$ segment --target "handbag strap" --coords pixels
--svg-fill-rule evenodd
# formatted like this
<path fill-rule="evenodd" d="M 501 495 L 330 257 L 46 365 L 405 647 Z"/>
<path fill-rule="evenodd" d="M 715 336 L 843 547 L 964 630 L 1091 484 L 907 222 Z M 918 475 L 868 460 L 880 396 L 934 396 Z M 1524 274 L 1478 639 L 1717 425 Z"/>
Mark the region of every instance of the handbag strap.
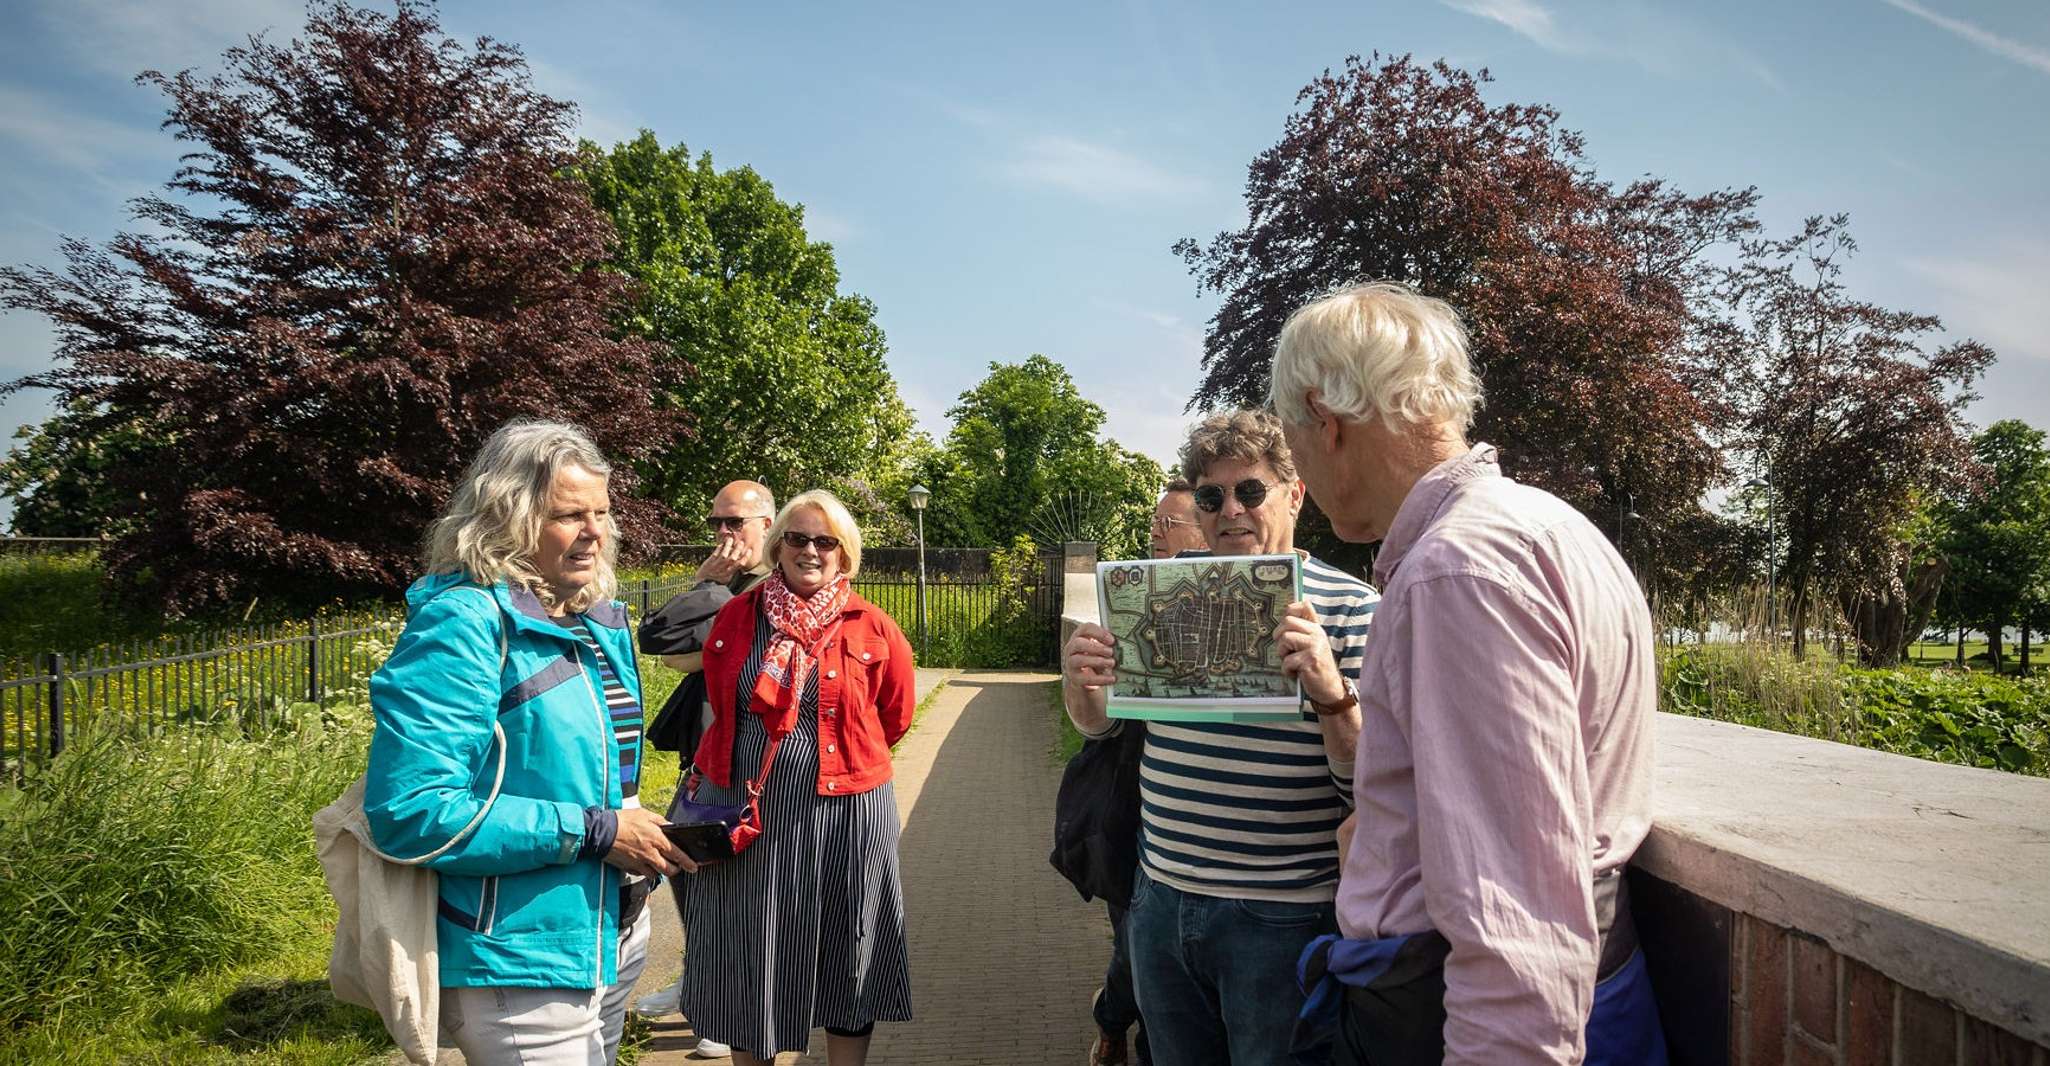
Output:
<path fill-rule="evenodd" d="M 426 863 L 446 853 L 472 834 L 481 824 L 500 794 L 506 767 L 506 740 L 502 725 L 494 719 L 493 733 L 498 752 L 497 766 L 491 790 L 484 804 L 467 824 L 440 847 L 424 855 L 413 858 L 402 858 L 391 855 L 377 848 L 367 838 L 363 842 L 365 847 L 381 859 L 400 865 L 414 866 Z M 508 621 L 501 607 L 500 648 L 500 684 L 509 659 Z"/>
<path fill-rule="evenodd" d="M 763 759 L 758 775 L 746 784 L 747 793 L 751 801 L 758 800 L 773 763 L 777 749 L 788 731 L 772 733 L 765 748 Z M 832 645 L 838 638 L 844 625 L 844 615 L 822 636 L 816 647 L 820 651 Z M 814 653 L 814 677 L 824 670 L 824 659 L 822 654 Z M 801 688 L 798 697 L 801 705 L 803 694 Z M 735 737 L 737 754 L 738 732 L 736 728 Z"/>

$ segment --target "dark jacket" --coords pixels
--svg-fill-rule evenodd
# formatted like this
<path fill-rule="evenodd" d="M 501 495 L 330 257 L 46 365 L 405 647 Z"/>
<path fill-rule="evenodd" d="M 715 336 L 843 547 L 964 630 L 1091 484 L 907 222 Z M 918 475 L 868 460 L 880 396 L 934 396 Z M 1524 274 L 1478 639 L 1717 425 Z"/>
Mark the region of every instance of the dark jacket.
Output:
<path fill-rule="evenodd" d="M 1147 728 L 1141 720 L 1123 720 L 1118 730 L 1103 738 L 1086 741 L 1081 751 L 1068 762 L 1057 795 L 1051 865 L 1074 885 L 1084 899 L 1102 898 L 1115 907 L 1127 907 L 1138 862 L 1140 819 L 1139 775 Z"/>
<path fill-rule="evenodd" d="M 740 573 L 726 585 L 706 580 L 678 594 L 642 621 L 638 633 L 640 650 L 645 654 L 701 656 L 718 610 L 766 576 L 770 572 L 765 564 Z M 656 750 L 694 752 L 709 717 L 702 668 L 689 670 L 648 726 L 647 743 Z"/>

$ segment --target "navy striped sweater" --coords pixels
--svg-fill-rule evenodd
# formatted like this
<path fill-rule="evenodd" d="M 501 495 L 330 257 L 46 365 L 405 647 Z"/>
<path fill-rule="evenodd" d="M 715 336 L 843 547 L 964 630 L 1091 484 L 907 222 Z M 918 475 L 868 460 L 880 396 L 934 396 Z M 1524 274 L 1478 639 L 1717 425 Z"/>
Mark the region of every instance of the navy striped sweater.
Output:
<path fill-rule="evenodd" d="M 1260 724 L 1149 722 L 1141 769 L 1141 862 L 1149 877 L 1186 892 L 1217 897 L 1321 903 L 1334 897 L 1340 864 L 1334 831 L 1351 809 L 1352 763 L 1329 759 L 1316 718 L 1305 707 L 1303 720 Z M 1340 673 L 1356 679 L 1378 594 L 1363 581 L 1306 555 L 1303 564 L 1303 596 L 1330 637 Z"/>

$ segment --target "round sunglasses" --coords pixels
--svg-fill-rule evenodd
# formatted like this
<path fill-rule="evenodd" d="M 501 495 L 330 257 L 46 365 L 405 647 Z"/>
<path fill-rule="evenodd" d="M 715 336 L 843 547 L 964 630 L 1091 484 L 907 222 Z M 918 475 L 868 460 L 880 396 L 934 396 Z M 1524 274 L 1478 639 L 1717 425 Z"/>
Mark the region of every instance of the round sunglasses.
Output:
<path fill-rule="evenodd" d="M 1258 479 L 1249 478 L 1239 482 L 1230 489 L 1232 495 L 1245 507 L 1249 509 L 1258 507 L 1267 496 L 1271 488 L 1269 484 Z M 1202 511 L 1213 513 L 1220 511 L 1224 504 L 1226 489 L 1223 485 L 1209 484 L 1196 487 L 1193 491 L 1195 505 Z"/>

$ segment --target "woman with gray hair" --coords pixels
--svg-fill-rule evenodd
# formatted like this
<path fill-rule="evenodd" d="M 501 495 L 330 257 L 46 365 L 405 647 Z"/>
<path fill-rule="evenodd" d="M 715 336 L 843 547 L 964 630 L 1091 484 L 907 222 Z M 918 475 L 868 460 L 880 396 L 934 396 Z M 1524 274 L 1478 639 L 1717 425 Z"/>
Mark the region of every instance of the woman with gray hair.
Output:
<path fill-rule="evenodd" d="M 428 534 L 424 575 L 407 590 L 408 621 L 390 657 L 369 683 L 376 724 L 365 780 L 364 809 L 377 848 L 396 856 L 439 855 L 425 865 L 437 872 L 441 1027 L 474 1065 L 608 1066 L 617 1056 L 629 991 L 644 961 L 648 930 L 644 901 L 657 875 L 675 872 L 684 855 L 662 834 L 663 818 L 638 806 L 641 712 L 639 682 L 623 605 L 613 599 L 617 532 L 608 501 L 609 466 L 584 431 L 565 423 L 521 420 L 505 425 L 488 439 Z"/>
<path fill-rule="evenodd" d="M 1605 536 L 1566 502 L 1502 475 L 1494 447 L 1465 440 L 1481 396 L 1457 312 L 1400 284 L 1379 283 L 1346 289 L 1303 306 L 1281 330 L 1270 394 L 1302 479 L 1343 540 L 1380 543 L 1373 578 L 1384 594 L 1357 681 L 1361 720 L 1354 779 L 1358 829 L 1344 843 L 1336 913 L 1342 936 L 1321 938 L 1300 962 L 1312 1004 L 1339 1013 L 1334 1064 L 1664 1063 L 1666 1054 L 1622 874 L 1650 827 L 1651 722 L 1658 691 L 1650 613 L 1632 573 Z"/>

